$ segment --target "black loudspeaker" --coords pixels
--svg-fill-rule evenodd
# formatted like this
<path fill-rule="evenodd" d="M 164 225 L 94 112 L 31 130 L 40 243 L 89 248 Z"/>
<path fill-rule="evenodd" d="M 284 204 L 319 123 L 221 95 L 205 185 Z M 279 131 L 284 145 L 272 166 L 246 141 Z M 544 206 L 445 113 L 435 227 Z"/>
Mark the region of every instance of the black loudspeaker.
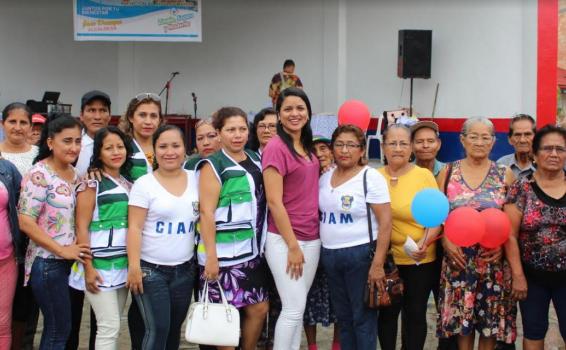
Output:
<path fill-rule="evenodd" d="M 401 78 L 430 78 L 431 72 L 431 56 L 432 30 L 399 30 L 398 43 L 399 41 L 398 60 L 398 66 L 397 75 Z"/>

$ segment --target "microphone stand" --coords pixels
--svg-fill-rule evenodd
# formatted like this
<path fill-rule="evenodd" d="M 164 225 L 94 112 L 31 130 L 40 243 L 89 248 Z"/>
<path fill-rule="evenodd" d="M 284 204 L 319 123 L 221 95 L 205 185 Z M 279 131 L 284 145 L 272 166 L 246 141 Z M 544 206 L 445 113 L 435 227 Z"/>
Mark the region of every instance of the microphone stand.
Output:
<path fill-rule="evenodd" d="M 172 80 L 176 77 L 175 76 L 179 74 L 178 72 L 175 72 L 171 73 L 171 76 L 165 84 L 161 91 L 160 90 L 159 96 L 161 96 L 166 89 L 165 107 L 165 111 L 164 115 L 167 116 L 168 114 L 168 107 L 169 93 L 171 85 Z"/>
<path fill-rule="evenodd" d="M 193 92 L 191 93 L 192 97 L 194 106 L 194 112 L 193 119 L 196 119 L 197 117 L 197 97 L 195 93 Z"/>

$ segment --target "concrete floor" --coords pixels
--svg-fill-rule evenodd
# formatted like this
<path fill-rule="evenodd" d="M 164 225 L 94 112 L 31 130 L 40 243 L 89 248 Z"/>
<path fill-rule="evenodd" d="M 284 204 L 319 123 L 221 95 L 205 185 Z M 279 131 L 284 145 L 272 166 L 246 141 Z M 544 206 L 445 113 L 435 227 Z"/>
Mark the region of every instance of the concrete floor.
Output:
<path fill-rule="evenodd" d="M 545 343 L 545 349 L 550 350 L 566 350 L 566 347 L 559 333 L 556 315 L 552 307 L 549 319 L 550 324 Z M 436 322 L 436 313 L 433 300 L 429 300 L 427 319 L 428 319 L 428 332 L 425 349 L 436 349 L 437 340 L 434 334 Z M 326 328 L 318 326 L 318 345 L 320 350 L 330 350 L 331 346 L 333 330 L 332 327 Z M 81 341 L 80 349 L 88 349 L 89 326 L 89 316 L 88 304 L 85 300 L 85 308 L 83 314 L 83 319 L 80 337 Z M 127 314 L 125 311 L 122 320 L 122 328 L 120 338 L 120 350 L 130 349 L 130 341 L 127 326 Z M 42 328 L 42 319 L 40 319 L 35 339 L 35 344 L 34 348 L 38 349 Z M 522 329 L 519 315 L 518 326 L 519 337 L 516 346 L 517 350 L 522 350 Z M 196 345 L 186 342 L 183 338 L 180 349 L 199 349 Z M 305 336 L 303 335 L 301 349 L 307 349 Z M 397 349 L 401 349 L 399 340 L 397 344 Z M 184 324 L 181 331 L 184 332 Z"/>

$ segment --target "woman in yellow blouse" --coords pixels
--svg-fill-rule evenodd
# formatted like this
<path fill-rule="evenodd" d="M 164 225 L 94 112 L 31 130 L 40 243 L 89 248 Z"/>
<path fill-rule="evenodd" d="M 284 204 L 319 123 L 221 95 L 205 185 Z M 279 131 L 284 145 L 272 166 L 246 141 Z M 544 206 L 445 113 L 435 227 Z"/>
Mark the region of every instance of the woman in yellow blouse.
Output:
<path fill-rule="evenodd" d="M 423 349 L 427 332 L 426 313 L 428 299 L 434 285 L 438 280 L 434 262 L 436 258 L 435 244 L 430 244 L 438 234 L 439 228 L 426 229 L 415 221 L 411 212 L 411 203 L 416 194 L 423 189 L 432 188 L 438 189 L 434 176 L 428 169 L 421 168 L 410 162 L 411 150 L 411 133 L 408 127 L 401 124 L 393 124 L 383 133 L 384 152 L 388 165 L 378 169 L 388 182 L 391 201 L 392 221 L 391 250 L 405 287 L 404 295 L 402 303 L 380 310 L 378 325 L 379 340 L 382 350 L 396 349 L 397 323 L 399 313 L 403 312 L 402 323 L 402 348 L 408 350 Z"/>

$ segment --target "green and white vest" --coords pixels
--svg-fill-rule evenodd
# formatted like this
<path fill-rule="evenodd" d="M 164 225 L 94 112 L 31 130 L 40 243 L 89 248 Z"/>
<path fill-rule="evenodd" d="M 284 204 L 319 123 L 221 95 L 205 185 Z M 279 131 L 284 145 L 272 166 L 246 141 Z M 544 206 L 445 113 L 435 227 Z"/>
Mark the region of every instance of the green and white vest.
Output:
<path fill-rule="evenodd" d="M 256 232 L 257 212 L 257 199 L 255 195 L 255 184 L 252 177 L 245 169 L 222 150 L 197 163 L 197 170 L 207 161 L 211 165 L 222 187 L 220 192 L 217 209 L 215 213 L 216 233 L 216 246 L 219 266 L 231 266 L 251 260 L 258 256 L 263 250 L 267 230 L 266 215 L 260 220 L 264 221 L 262 232 Z M 203 240 L 199 235 L 197 239 L 198 243 L 197 251 L 199 264 L 204 266 L 206 259 L 206 254 Z M 261 161 L 255 152 L 245 150 L 248 156 L 261 170 Z"/>
<path fill-rule="evenodd" d="M 91 223 L 89 227 L 90 245 L 93 258 L 92 262 L 93 266 L 102 277 L 103 283 L 98 286 L 102 290 L 111 290 L 125 286 L 127 279 L 127 269 L 128 263 L 126 247 L 128 204 L 129 195 L 127 189 L 110 177 L 103 176 L 102 181 L 96 181 L 96 201 Z M 82 265 L 75 263 L 72 268 L 70 279 L 70 285 L 78 290 L 84 288 L 84 269 Z"/>
<path fill-rule="evenodd" d="M 191 155 L 185 162 L 183 166 L 184 169 L 187 170 L 191 170 L 195 172 L 197 164 L 203 159 L 197 154 L 193 155 Z"/>
<path fill-rule="evenodd" d="M 133 183 L 139 178 L 144 175 L 152 172 L 154 167 L 150 164 L 143 151 L 141 147 L 134 138 L 132 142 L 133 153 L 131 159 L 133 165 L 130 171 L 130 178 Z"/>

